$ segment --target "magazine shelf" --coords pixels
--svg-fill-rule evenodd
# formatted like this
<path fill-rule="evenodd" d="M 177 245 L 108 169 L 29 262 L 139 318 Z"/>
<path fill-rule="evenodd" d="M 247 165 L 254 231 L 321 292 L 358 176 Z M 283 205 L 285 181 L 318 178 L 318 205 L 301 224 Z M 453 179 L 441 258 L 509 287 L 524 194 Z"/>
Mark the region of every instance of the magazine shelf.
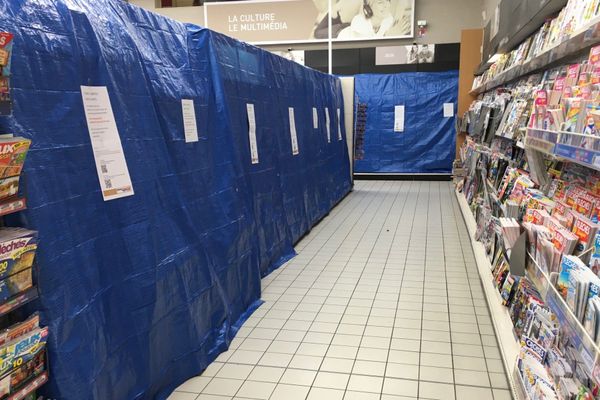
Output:
<path fill-rule="evenodd" d="M 38 291 L 36 286 L 34 286 L 12 297 L 0 305 L 0 317 L 1 317 L 32 301 L 38 298 Z"/>
<path fill-rule="evenodd" d="M 600 137 L 585 134 L 534 129 L 528 129 L 525 141 L 526 146 L 543 153 L 548 156 L 581 165 L 591 169 L 600 171 Z"/>
<path fill-rule="evenodd" d="M 47 382 L 48 378 L 48 372 L 44 371 L 43 373 L 34 379 L 28 384 L 24 387 L 16 392 L 10 395 L 6 400 L 21 400 L 39 388 Z"/>
<path fill-rule="evenodd" d="M 600 353 L 600 349 L 585 329 L 581 322 L 577 318 L 566 302 L 552 283 L 551 279 L 545 271 L 541 268 L 532 255 L 528 252 L 528 267 L 527 271 L 528 277 L 535 285 L 542 296 L 544 301 L 552 310 L 559 320 L 560 325 L 568 328 L 566 331 L 570 333 L 570 339 L 578 348 L 585 361 L 589 362 L 589 365 L 597 369 L 597 364 Z"/>
<path fill-rule="evenodd" d="M 0 204 L 0 217 L 15 213 L 26 209 L 26 200 L 23 198 L 17 198 Z"/>
<path fill-rule="evenodd" d="M 493 283 L 492 269 L 491 264 L 486 255 L 485 249 L 482 243 L 478 242 L 473 238 L 476 230 L 476 222 L 467 201 L 462 193 L 456 191 L 455 193 L 471 239 L 471 243 L 475 256 L 480 277 L 496 335 L 501 353 L 502 358 L 514 399 L 519 400 L 527 398 L 519 394 L 518 385 L 515 378 L 516 372 L 516 362 L 520 348 L 520 343 L 514 331 L 512 322 L 507 308 L 502 305 L 502 298 Z"/>
<path fill-rule="evenodd" d="M 525 139 L 525 145 L 533 149 L 549 155 L 553 155 L 555 147 L 559 140 L 560 133 L 555 131 L 539 129 L 528 128 L 527 133 Z"/>
<path fill-rule="evenodd" d="M 517 392 L 522 399 L 530 400 L 530 396 L 527 394 L 527 390 L 525 388 L 525 384 L 521 375 L 519 372 L 518 367 L 515 367 L 514 378 L 514 379 L 516 383 L 516 387 L 515 388 Z"/>
<path fill-rule="evenodd" d="M 472 90 L 469 94 L 477 95 L 491 90 L 525 76 L 543 69 L 547 69 L 553 65 L 564 62 L 582 52 L 587 50 L 594 45 L 600 43 L 600 17 L 596 17 L 572 34 L 569 38 L 555 46 L 545 50 L 545 51 L 519 65 L 514 66 L 500 73 L 495 77 Z"/>

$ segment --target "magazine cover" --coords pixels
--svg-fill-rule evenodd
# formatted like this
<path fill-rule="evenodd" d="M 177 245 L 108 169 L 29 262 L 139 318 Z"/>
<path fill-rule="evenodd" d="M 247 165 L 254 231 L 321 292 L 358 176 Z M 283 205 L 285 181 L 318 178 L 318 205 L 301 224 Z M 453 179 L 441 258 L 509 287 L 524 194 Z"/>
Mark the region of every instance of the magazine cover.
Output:
<path fill-rule="evenodd" d="M 6 138 L 0 139 L 0 178 L 6 178 L 20 175 L 26 156 L 31 144 L 31 140 L 19 137 L 14 138 Z"/>
<path fill-rule="evenodd" d="M 24 384 L 40 375 L 45 369 L 45 351 L 40 351 L 30 360 L 15 369 L 9 374 L 0 380 L 0 398 L 3 398 L 21 388 Z"/>
<path fill-rule="evenodd" d="M 37 248 L 37 232 L 21 228 L 0 228 L 0 280 L 24 270 L 32 268 Z"/>
<path fill-rule="evenodd" d="M 597 232 L 595 236 L 594 245 L 594 249 L 590 259 L 590 269 L 598 276 L 600 276 L 600 232 Z"/>
<path fill-rule="evenodd" d="M 556 285 L 557 290 L 558 290 L 562 297 L 566 299 L 568 289 L 569 285 L 569 281 L 570 275 L 572 270 L 581 270 L 587 267 L 582 263 L 580 259 L 574 256 L 566 255 L 562 259 L 560 273 Z"/>
<path fill-rule="evenodd" d="M 13 43 L 13 34 L 6 32 L 0 32 L 0 115 L 8 115 L 11 113 L 10 90 L 11 59 Z"/>
<path fill-rule="evenodd" d="M 578 242 L 575 251 L 575 255 L 581 255 L 585 253 L 589 249 L 592 244 L 592 240 L 596 234 L 597 229 L 597 225 L 593 223 L 590 219 L 580 214 L 576 214 L 572 231 L 578 238 Z M 583 258 L 587 260 L 589 256 Z"/>
<path fill-rule="evenodd" d="M 11 342 L 19 337 L 31 332 L 39 327 L 39 323 L 40 319 L 38 313 L 35 313 L 26 320 L 15 324 L 0 333 L 0 347 L 7 343 Z"/>
<path fill-rule="evenodd" d="M 34 358 L 36 354 L 43 350 L 47 341 L 48 331 L 48 327 L 37 329 L 8 343 L 0 348 L 0 376 L 3 376 L 13 370 L 14 365 L 21 365 Z"/>

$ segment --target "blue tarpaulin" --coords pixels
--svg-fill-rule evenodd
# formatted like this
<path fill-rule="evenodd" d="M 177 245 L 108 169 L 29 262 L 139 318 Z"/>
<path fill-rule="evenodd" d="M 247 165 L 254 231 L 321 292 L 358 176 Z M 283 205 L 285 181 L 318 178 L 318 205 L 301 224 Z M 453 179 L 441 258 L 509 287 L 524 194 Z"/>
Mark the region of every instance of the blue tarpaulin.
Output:
<path fill-rule="evenodd" d="M 343 119 L 339 141 L 337 108 L 344 114 L 339 80 L 205 29 L 173 21 L 117 0 L 13 0 L 0 2 L 0 30 L 15 33 L 12 73 L 13 116 L 0 119 L 0 130 L 33 139 L 25 167 L 22 189 L 28 200 L 28 209 L 22 217 L 25 226 L 39 231 L 38 276 L 42 322 L 50 327 L 49 353 L 51 379 L 44 392 L 53 399 L 163 399 L 183 381 L 201 372 L 231 341 L 240 325 L 260 303 L 260 279 L 294 255 L 293 244 L 347 194 L 351 186 Z M 100 189 L 79 86 L 107 86 L 135 195 L 104 203 Z M 194 99 L 200 141 L 185 143 L 181 99 Z M 254 103 L 259 164 L 251 164 L 246 103 Z M 299 155 L 292 154 L 288 107 L 294 107 Z M 325 107 L 330 111 L 331 142 L 326 139 Z M 312 129 L 312 107 L 319 111 L 319 128 Z"/>
<path fill-rule="evenodd" d="M 354 171 L 360 173 L 450 173 L 455 155 L 456 134 L 454 117 L 444 117 L 443 110 L 444 103 L 451 103 L 456 107 L 458 92 L 458 71 L 430 73 L 405 73 L 386 75 L 356 75 L 355 80 L 356 103 L 367 104 L 366 125 L 364 133 L 364 158 L 355 161 Z M 396 105 L 404 105 L 404 132 L 394 132 L 395 110 Z"/>

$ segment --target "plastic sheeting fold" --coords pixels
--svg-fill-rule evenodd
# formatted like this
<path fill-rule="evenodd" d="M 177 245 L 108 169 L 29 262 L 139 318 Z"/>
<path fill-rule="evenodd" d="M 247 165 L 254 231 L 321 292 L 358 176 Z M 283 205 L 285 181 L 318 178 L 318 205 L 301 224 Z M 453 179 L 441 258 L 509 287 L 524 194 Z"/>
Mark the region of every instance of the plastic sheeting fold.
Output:
<path fill-rule="evenodd" d="M 443 103 L 452 103 L 456 106 L 458 93 L 458 71 L 453 71 L 430 73 L 404 73 L 385 75 L 374 75 L 368 74 L 355 76 L 356 107 L 358 103 L 367 104 L 367 117 L 364 135 L 364 158 L 354 162 L 354 172 L 365 173 L 451 173 L 455 152 L 456 135 L 455 126 L 455 117 L 445 118 L 443 114 Z M 394 132 L 395 105 L 405 105 L 404 132 Z"/>
<path fill-rule="evenodd" d="M 179 384 L 202 371 L 229 344 L 240 325 L 260 303 L 260 279 L 294 255 L 293 244 L 349 192 L 351 184 L 345 136 L 338 142 L 336 108 L 344 109 L 339 80 L 197 26 L 181 24 L 120 1 L 100 0 L 14 0 L 0 3 L 0 29 L 15 33 L 12 87 L 14 116 L 0 119 L 0 130 L 31 138 L 34 142 L 25 166 L 23 189 L 30 208 L 22 215 L 26 226 L 39 231 L 40 247 L 38 253 L 41 321 L 50 327 L 49 353 L 51 378 L 45 393 L 55 399 L 164 399 Z M 136 195 L 108 202 L 102 200 L 81 99 L 80 85 L 107 86 Z M 185 143 L 180 99 L 194 99 L 200 141 Z M 246 103 L 255 104 L 260 164 L 250 164 Z M 292 156 L 287 107 L 294 107 L 300 154 Z M 324 107 L 330 109 L 332 141 L 327 143 Z M 312 106 L 319 108 L 319 129 L 312 128 Z"/>

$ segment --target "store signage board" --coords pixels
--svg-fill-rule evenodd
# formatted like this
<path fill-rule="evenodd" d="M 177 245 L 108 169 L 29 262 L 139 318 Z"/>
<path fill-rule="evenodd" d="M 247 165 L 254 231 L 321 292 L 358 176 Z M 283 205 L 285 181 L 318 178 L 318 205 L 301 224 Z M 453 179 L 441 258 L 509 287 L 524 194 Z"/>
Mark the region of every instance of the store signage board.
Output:
<path fill-rule="evenodd" d="M 343 4 L 330 0 L 335 11 L 330 30 L 328 13 L 329 9 L 329 1 L 297 0 L 255 0 L 251 1 L 235 1 L 207 2 L 204 6 L 206 27 L 243 41 L 255 44 L 329 42 L 331 30 L 331 41 L 347 41 L 413 38 L 414 34 L 414 18 L 415 0 L 387 0 L 376 7 L 360 1 L 347 2 Z"/>
<path fill-rule="evenodd" d="M 128 169 L 107 88 L 103 86 L 81 86 L 81 90 L 85 114 L 98 176 L 104 200 L 107 201 L 134 195 L 134 191 Z"/>
<path fill-rule="evenodd" d="M 196 115 L 195 114 L 194 101 L 191 99 L 182 99 L 182 110 L 184 130 L 185 142 L 187 143 L 198 142 L 199 138 L 198 136 Z"/>
<path fill-rule="evenodd" d="M 380 46 L 376 47 L 375 62 L 376 65 L 394 65 L 417 64 L 422 64 L 433 63 L 435 60 L 435 44 L 414 44 L 412 45 L 390 46 Z"/>

